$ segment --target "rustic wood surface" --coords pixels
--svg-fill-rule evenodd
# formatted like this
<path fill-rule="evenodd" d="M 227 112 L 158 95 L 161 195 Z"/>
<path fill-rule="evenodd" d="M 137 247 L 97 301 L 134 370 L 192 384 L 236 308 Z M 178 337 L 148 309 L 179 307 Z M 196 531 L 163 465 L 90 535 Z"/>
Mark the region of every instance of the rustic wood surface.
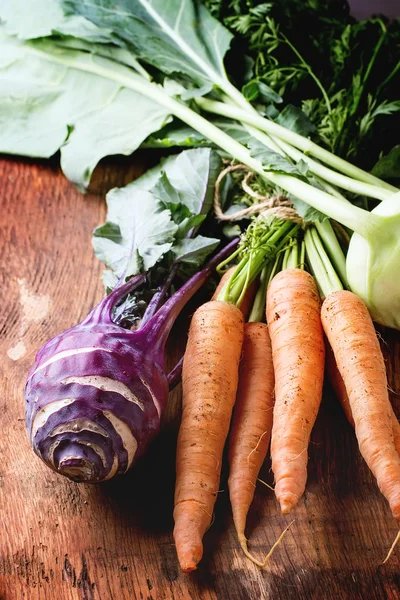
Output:
<path fill-rule="evenodd" d="M 23 394 L 24 382 L 37 350 L 47 339 L 82 319 L 102 295 L 101 266 L 92 254 L 90 231 L 105 218 L 104 192 L 113 185 L 126 183 L 141 171 L 134 164 L 143 164 L 143 155 L 135 160 L 110 160 L 97 171 L 90 192 L 85 198 L 60 174 L 57 161 L 45 162 L 0 158 L 0 347 L 1 351 L 0 444 L 0 600 L 197 600 L 332 599 L 371 600 L 400 598 L 399 549 L 385 566 L 381 564 L 396 534 L 398 527 L 358 452 L 353 433 L 328 389 L 323 404 L 311 441 L 308 488 L 292 517 L 281 517 L 274 496 L 268 488 L 259 483 L 251 512 L 248 531 L 253 551 L 261 557 L 293 517 L 295 521 L 268 567 L 261 571 L 245 559 L 235 538 L 224 475 L 212 527 L 205 536 L 205 556 L 198 571 L 189 576 L 179 572 L 172 535 L 172 518 L 175 442 L 179 415 L 180 387 L 173 392 L 162 433 L 147 455 L 129 476 L 94 487 L 72 483 L 50 471 L 31 451 L 25 432 Z M 384 347 L 393 402 L 400 410 L 400 345 L 397 333 L 384 332 Z M 261 471 L 261 478 L 272 485 L 269 462 Z M 175 331 L 175 339 L 185 337 L 183 322 Z"/>

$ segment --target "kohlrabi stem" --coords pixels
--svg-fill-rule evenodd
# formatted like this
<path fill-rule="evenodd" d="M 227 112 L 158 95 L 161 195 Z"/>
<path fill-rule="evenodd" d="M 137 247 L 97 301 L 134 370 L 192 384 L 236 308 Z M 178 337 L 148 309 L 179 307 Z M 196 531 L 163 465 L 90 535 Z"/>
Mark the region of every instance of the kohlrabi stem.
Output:
<path fill-rule="evenodd" d="M 260 274 L 259 280 L 259 284 L 251 310 L 248 319 L 249 322 L 262 322 L 265 317 L 266 295 L 267 288 L 269 279 L 269 275 L 272 269 L 273 263 L 268 263 L 262 270 Z"/>
<path fill-rule="evenodd" d="M 148 322 L 161 306 L 164 298 L 175 277 L 179 267 L 178 263 L 174 263 L 170 269 L 169 273 L 161 287 L 155 292 L 149 303 L 141 320 L 140 325 L 142 327 Z"/>
<path fill-rule="evenodd" d="M 133 277 L 128 281 L 124 283 L 124 276 L 120 278 L 113 290 L 101 301 L 85 319 L 82 324 L 92 321 L 93 318 L 101 320 L 107 320 L 112 322 L 112 312 L 116 304 L 127 295 L 143 284 L 146 279 L 146 274 L 140 274 Z"/>
<path fill-rule="evenodd" d="M 325 298 L 334 292 L 343 289 L 342 283 L 336 273 L 334 268 L 331 263 L 319 236 L 318 232 L 315 227 L 311 226 L 306 230 L 304 237 L 305 244 L 308 262 L 319 289 L 322 298 Z"/>
<path fill-rule="evenodd" d="M 382 200 L 386 199 L 393 194 L 387 190 L 352 178 L 332 170 L 306 155 L 286 142 L 282 140 L 280 146 L 285 153 L 292 159 L 297 162 L 301 160 L 307 164 L 311 172 L 323 180 L 348 192 Z"/>
<path fill-rule="evenodd" d="M 99 59 L 81 52 L 63 52 L 61 48 L 56 52 L 40 50 L 36 47 L 30 46 L 32 53 L 48 60 L 72 67 L 82 71 L 92 73 L 118 83 L 122 86 L 136 91 L 166 107 L 171 113 L 196 130 L 229 154 L 269 181 L 281 188 L 366 238 L 374 234 L 375 229 L 382 226 L 382 218 L 334 197 L 292 176 L 265 171 L 260 161 L 252 157 L 248 149 L 200 115 L 184 104 L 168 95 L 163 88 L 144 79 L 130 69 L 106 59 Z M 244 115 L 249 114 L 243 110 Z"/>
<path fill-rule="evenodd" d="M 168 374 L 167 379 L 168 379 L 169 391 L 172 391 L 180 381 L 182 372 L 183 362 L 184 357 L 182 356 L 181 358 L 173 368 Z"/>
<path fill-rule="evenodd" d="M 140 325 L 138 330 L 142 335 L 147 336 L 148 342 L 154 345 L 154 354 L 158 349 L 163 348 L 173 325 L 178 315 L 189 300 L 210 276 L 218 264 L 228 255 L 229 255 L 238 243 L 240 239 L 236 238 L 216 254 L 205 266 L 194 275 L 166 301 L 163 305 L 147 323 L 143 327 Z"/>
<path fill-rule="evenodd" d="M 325 249 L 334 267 L 344 286 L 344 287 L 348 288 L 346 269 L 346 259 L 329 219 L 322 221 L 316 221 L 314 225 L 321 239 Z"/>
<path fill-rule="evenodd" d="M 310 140 L 282 126 L 275 122 L 265 118 L 254 111 L 244 110 L 225 102 L 220 102 L 203 98 L 197 98 L 196 102 L 203 110 L 237 120 L 243 123 L 247 123 L 273 136 L 275 136 L 307 154 L 314 156 L 323 162 L 349 177 L 386 191 L 394 193 L 398 191 L 395 187 L 366 172 L 328 151 L 320 147 Z M 383 199 L 389 198 L 391 194 L 387 194 Z"/>
<path fill-rule="evenodd" d="M 316 175 L 316 179 L 323 189 L 330 194 L 335 197 L 343 201 L 348 201 L 346 197 L 342 195 L 336 187 L 321 179 L 317 176 Z"/>

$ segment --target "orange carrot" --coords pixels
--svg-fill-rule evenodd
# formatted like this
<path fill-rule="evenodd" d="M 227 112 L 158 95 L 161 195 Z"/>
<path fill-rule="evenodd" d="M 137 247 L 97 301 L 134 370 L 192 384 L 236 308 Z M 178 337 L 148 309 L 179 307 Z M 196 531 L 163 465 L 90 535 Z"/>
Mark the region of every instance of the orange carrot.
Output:
<path fill-rule="evenodd" d="M 202 537 L 210 524 L 219 486 L 223 450 L 229 427 L 238 384 L 238 371 L 244 335 L 244 321 L 242 313 L 235 305 L 217 301 L 211 301 L 198 308 L 192 319 L 183 365 L 182 379 L 183 391 L 183 411 L 177 446 L 174 518 L 175 522 L 174 535 L 179 562 L 183 571 L 188 572 L 195 569 L 203 554 Z"/>
<path fill-rule="evenodd" d="M 351 292 L 342 290 L 329 295 L 323 303 L 321 315 L 324 329 L 333 351 L 340 374 L 343 379 L 348 395 L 360 451 L 377 480 L 379 488 L 388 501 L 394 517 L 400 521 L 400 458 L 394 443 L 391 406 L 388 394 L 385 366 L 382 354 L 373 324 L 367 309 L 361 299 Z"/>
<path fill-rule="evenodd" d="M 248 511 L 254 495 L 257 477 L 268 450 L 271 434 L 274 397 L 274 376 L 272 360 L 271 344 L 267 324 L 252 322 L 245 324 L 245 328 L 242 359 L 240 364 L 239 383 L 236 402 L 233 413 L 231 431 L 229 441 L 229 456 L 230 470 L 228 482 L 234 522 L 240 544 L 246 555 L 260 566 L 264 564 L 255 560 L 248 551 L 246 538 L 244 533 Z"/>
<path fill-rule="evenodd" d="M 350 424 L 354 427 L 354 421 L 345 385 L 337 366 L 333 352 L 328 342 L 326 345 L 326 369 L 328 376 L 328 378 L 336 395 L 340 402 L 347 418 Z M 391 406 L 391 411 L 392 427 L 394 442 L 397 451 L 400 456 L 400 424 Z"/>
<path fill-rule="evenodd" d="M 304 491 L 307 478 L 308 445 L 312 428 L 316 419 L 322 396 L 325 350 L 320 314 L 320 300 L 316 284 L 311 275 L 300 269 L 289 269 L 279 273 L 273 279 L 267 292 L 267 319 L 271 340 L 275 378 L 275 401 L 271 445 L 272 468 L 275 478 L 275 493 L 283 514 L 287 514 L 294 507 Z"/>
<path fill-rule="evenodd" d="M 239 307 L 243 314 L 246 321 L 249 316 L 257 289 L 257 282 L 255 279 L 250 285 L 247 290 Z M 233 266 L 225 272 L 219 282 L 215 291 L 213 295 L 212 300 L 217 300 L 218 296 L 222 290 L 225 284 L 234 272 L 237 267 Z"/>
<path fill-rule="evenodd" d="M 346 417 L 350 424 L 354 427 L 354 421 L 345 385 L 338 369 L 332 349 L 329 343 L 326 341 L 326 360 L 325 365 L 327 376 L 336 395 L 340 402 Z"/>

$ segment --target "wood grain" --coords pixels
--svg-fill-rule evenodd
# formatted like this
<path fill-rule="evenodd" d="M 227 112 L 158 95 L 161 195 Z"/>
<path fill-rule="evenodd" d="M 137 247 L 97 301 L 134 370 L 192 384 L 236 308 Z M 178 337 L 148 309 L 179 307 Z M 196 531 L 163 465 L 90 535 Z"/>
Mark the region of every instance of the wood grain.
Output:
<path fill-rule="evenodd" d="M 141 172 L 130 159 L 108 161 L 97 170 L 91 192 L 84 197 L 61 175 L 56 162 L 42 162 L 0 159 L 0 324 L 1 374 L 0 415 L 0 600 L 215 600 L 314 599 L 395 600 L 400 598 L 399 550 L 385 566 L 380 565 L 397 531 L 397 525 L 360 455 L 353 435 L 330 391 L 326 391 L 310 447 L 309 476 L 306 493 L 292 517 L 296 518 L 283 543 L 276 551 L 270 566 L 262 572 L 243 558 L 233 528 L 224 473 L 214 523 L 205 538 L 205 555 L 199 570 L 190 576 L 179 573 L 172 536 L 172 519 L 175 441 L 179 416 L 180 387 L 173 391 L 162 434 L 135 470 L 125 478 L 95 486 L 76 485 L 51 472 L 31 451 L 25 434 L 23 392 L 25 378 L 37 350 L 50 337 L 81 320 L 103 294 L 99 278 L 102 266 L 93 257 L 89 232 L 105 218 L 104 192 L 113 185 L 126 183 Z M 260 484 L 252 507 L 248 531 L 253 552 L 263 555 L 291 519 L 281 516 L 271 490 Z M 393 402 L 400 410 L 400 343 L 396 332 L 385 332 L 385 351 Z M 173 335 L 175 352 L 185 335 L 185 323 L 181 320 Z M 260 477 L 271 485 L 270 464 L 264 464 Z"/>

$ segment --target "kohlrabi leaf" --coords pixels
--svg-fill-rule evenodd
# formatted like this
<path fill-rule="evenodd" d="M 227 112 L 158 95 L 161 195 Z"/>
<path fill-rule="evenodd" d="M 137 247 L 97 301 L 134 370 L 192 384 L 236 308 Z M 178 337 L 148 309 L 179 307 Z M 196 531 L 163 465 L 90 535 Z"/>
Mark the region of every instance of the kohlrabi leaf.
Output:
<path fill-rule="evenodd" d="M 163 160 L 158 165 L 124 188 L 115 188 L 107 194 L 108 215 L 106 223 L 94 231 L 93 244 L 97 257 L 119 277 L 124 273 L 127 278 L 140 272 L 151 270 L 155 265 L 163 260 L 163 268 L 169 268 L 168 263 L 177 261 L 199 266 L 218 243 L 216 239 L 196 236 L 196 231 L 205 218 L 211 206 L 215 181 L 220 167 L 220 159 L 215 151 L 205 148 L 187 150 Z"/>
<path fill-rule="evenodd" d="M 280 95 L 275 92 L 272 88 L 263 82 L 257 79 L 253 79 L 245 84 L 242 89 L 243 94 L 249 102 L 253 102 L 257 100 L 262 102 L 273 103 L 282 103 L 283 101 Z"/>
<path fill-rule="evenodd" d="M 172 247 L 172 253 L 174 257 L 174 262 L 180 262 L 190 264 L 199 267 L 205 260 L 210 253 L 217 247 L 221 240 L 214 238 L 209 238 L 199 235 L 194 238 L 186 238 L 182 239 Z"/>
<path fill-rule="evenodd" d="M 190 127 L 176 122 L 168 124 L 159 131 L 151 135 L 142 145 L 143 147 L 156 148 L 185 147 L 198 147 L 205 146 L 209 147 L 214 145 L 208 139 Z M 218 127 L 237 141 L 246 145 L 250 139 L 250 135 L 241 123 L 227 119 L 221 118 L 210 118 L 208 119 L 217 127 Z"/>
<path fill-rule="evenodd" d="M 95 233 L 96 237 L 101 238 L 105 238 L 110 240 L 116 243 L 122 243 L 122 237 L 120 227 L 115 223 L 110 222 L 106 222 L 105 224 L 96 228 Z"/>
<path fill-rule="evenodd" d="M 191 0 L 105 0 L 93 0 L 89 3 L 76 0 L 63 0 L 63 7 L 67 14 L 72 16 L 81 15 L 100 27 L 110 28 L 123 40 L 144 60 L 166 73 L 181 73 L 201 87 L 206 86 L 209 90 L 215 83 L 217 78 L 225 77 L 223 61 L 230 44 L 232 36 L 221 24 L 210 15 L 205 7 Z"/>
<path fill-rule="evenodd" d="M 304 112 L 299 108 L 290 104 L 283 109 L 275 119 L 277 123 L 298 134 L 307 137 L 315 132 L 316 128 Z"/>
<path fill-rule="evenodd" d="M 290 194 L 288 196 L 294 207 L 298 215 L 306 222 L 325 221 L 328 217 L 319 211 L 315 209 L 303 201 Z"/>
<path fill-rule="evenodd" d="M 126 277 L 150 270 L 172 247 L 178 226 L 172 220 L 170 211 L 161 206 L 159 201 L 149 192 L 143 190 L 132 193 L 130 189 L 126 187 L 112 189 L 107 196 L 107 204 L 112 215 L 114 228 L 110 228 L 110 222 L 106 223 L 112 236 L 106 237 L 103 226 L 94 231 L 93 244 L 97 257 L 120 277 L 125 272 Z M 118 226 L 120 233 L 120 241 L 115 240 L 116 226 Z"/>
<path fill-rule="evenodd" d="M 26 0 L 0 0 L 0 21 L 5 23 L 7 32 L 11 35 L 16 35 L 21 39 L 25 39 L 36 38 L 49 35 L 63 23 L 64 19 L 64 14 L 61 6 L 59 0 L 29 0 L 29 10 L 27 10 Z"/>
<path fill-rule="evenodd" d="M 61 148 L 61 165 L 66 176 L 82 189 L 89 183 L 91 173 L 101 158 L 114 154 L 131 154 L 153 131 L 157 131 L 169 118 L 168 111 L 157 103 L 102 76 L 69 66 L 71 58 L 84 69 L 94 62 L 111 68 L 108 60 L 86 53 L 58 47 L 51 41 L 45 40 L 34 44 L 22 43 L 6 34 L 0 26 L 0 41 L 2 52 L 0 59 L 0 152 L 38 157 L 50 157 Z M 119 63 L 112 63 L 113 71 L 119 70 L 125 75 L 131 71 Z"/>
<path fill-rule="evenodd" d="M 175 202 L 178 196 L 179 201 L 186 205 L 192 214 L 206 214 L 212 204 L 215 182 L 221 167 L 221 160 L 217 152 L 209 148 L 197 148 L 184 151 L 177 155 L 170 156 L 161 160 L 159 164 L 146 172 L 138 179 L 125 187 L 134 190 L 142 189 L 149 190 L 157 186 L 153 192 L 164 202 Z M 161 175 L 165 173 L 169 188 L 174 190 L 171 199 L 162 183 Z"/>
<path fill-rule="evenodd" d="M 248 145 L 252 156 L 257 159 L 262 163 L 264 170 L 280 174 L 290 175 L 307 182 L 307 175 L 308 167 L 303 161 L 293 164 L 283 156 L 271 150 L 258 140 L 252 139 Z"/>
<path fill-rule="evenodd" d="M 90 21 L 79 15 L 66 16 L 62 6 L 61 0 L 29 0 L 29 11 L 25 0 L 0 0 L 0 21 L 4 23 L 5 29 L 9 35 L 16 35 L 20 40 L 33 39 L 47 36 L 57 33 L 87 40 L 92 42 L 115 43 L 116 37 L 108 27 L 100 28 Z"/>
<path fill-rule="evenodd" d="M 388 154 L 380 158 L 378 162 L 374 166 L 371 172 L 375 176 L 385 180 L 388 179 L 400 179 L 400 145 L 393 148 Z"/>
<path fill-rule="evenodd" d="M 209 148 L 195 149 L 181 153 L 172 161 L 166 161 L 163 166 L 164 172 L 153 189 L 153 193 L 163 202 L 180 203 L 184 205 L 194 214 L 207 214 L 211 206 L 213 199 L 215 182 L 218 176 L 221 166 L 221 160 L 217 153 Z"/>

